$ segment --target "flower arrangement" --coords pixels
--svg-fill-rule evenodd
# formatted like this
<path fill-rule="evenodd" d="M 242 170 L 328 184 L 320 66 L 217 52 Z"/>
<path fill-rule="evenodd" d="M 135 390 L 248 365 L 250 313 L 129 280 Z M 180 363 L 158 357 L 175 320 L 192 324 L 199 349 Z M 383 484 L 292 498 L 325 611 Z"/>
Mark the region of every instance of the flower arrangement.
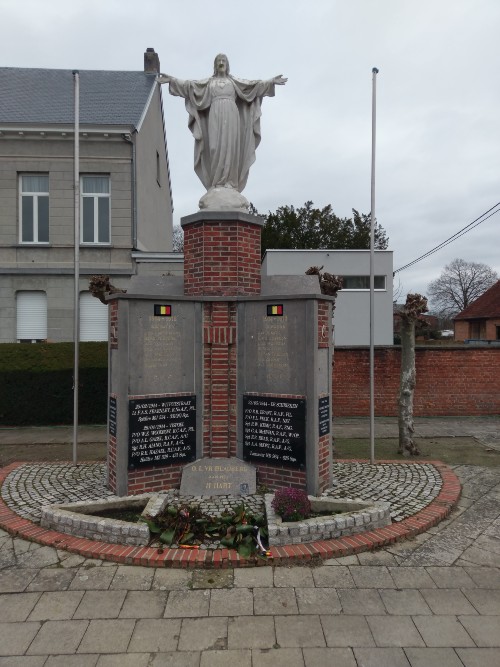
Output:
<path fill-rule="evenodd" d="M 283 521 L 300 521 L 308 518 L 311 512 L 311 504 L 307 495 L 303 490 L 292 488 L 281 488 L 276 491 L 272 502 L 272 506 L 275 512 L 281 517 Z"/>

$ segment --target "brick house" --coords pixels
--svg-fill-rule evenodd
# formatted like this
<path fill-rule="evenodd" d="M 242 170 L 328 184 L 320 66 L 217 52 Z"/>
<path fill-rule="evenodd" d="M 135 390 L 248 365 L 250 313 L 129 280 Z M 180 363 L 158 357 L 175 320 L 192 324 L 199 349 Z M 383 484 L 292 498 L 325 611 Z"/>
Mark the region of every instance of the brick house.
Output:
<path fill-rule="evenodd" d="M 74 284 L 74 75 L 72 70 L 19 68 L 0 68 L 0 311 L 0 342 L 71 341 L 73 336 Z M 172 200 L 160 85 L 156 81 L 160 61 L 153 48 L 144 53 L 144 69 L 140 71 L 80 71 L 80 285 L 81 340 L 102 340 L 107 338 L 107 308 L 88 293 L 88 277 L 93 274 L 110 274 L 112 284 L 124 288 L 141 266 L 151 269 L 151 263 L 167 259 L 172 250 Z"/>
<path fill-rule="evenodd" d="M 500 280 L 499 280 L 465 309 L 454 318 L 455 341 L 471 340 L 500 341 Z"/>

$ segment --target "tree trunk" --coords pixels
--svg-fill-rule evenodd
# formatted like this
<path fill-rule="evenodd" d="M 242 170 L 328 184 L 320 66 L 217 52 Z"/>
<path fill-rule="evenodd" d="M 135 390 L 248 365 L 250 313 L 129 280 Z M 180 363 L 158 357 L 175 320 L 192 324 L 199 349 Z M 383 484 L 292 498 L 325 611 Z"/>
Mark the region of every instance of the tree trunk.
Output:
<path fill-rule="evenodd" d="M 414 442 L 413 437 L 414 432 L 413 411 L 413 400 L 416 381 L 415 354 L 415 321 L 413 318 L 401 317 L 401 371 L 400 382 L 399 415 L 398 423 L 399 429 L 399 446 L 398 453 L 408 456 L 420 455 L 420 452 Z"/>

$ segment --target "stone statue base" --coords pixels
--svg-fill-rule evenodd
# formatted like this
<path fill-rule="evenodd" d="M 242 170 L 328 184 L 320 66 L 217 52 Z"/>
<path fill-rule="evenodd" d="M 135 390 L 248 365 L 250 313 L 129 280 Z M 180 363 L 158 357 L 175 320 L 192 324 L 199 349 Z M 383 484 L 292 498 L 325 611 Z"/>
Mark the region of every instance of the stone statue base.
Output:
<path fill-rule="evenodd" d="M 223 210 L 242 211 L 247 212 L 249 207 L 249 202 L 242 194 L 235 189 L 230 187 L 213 187 L 199 200 L 199 208 L 202 210 Z"/>

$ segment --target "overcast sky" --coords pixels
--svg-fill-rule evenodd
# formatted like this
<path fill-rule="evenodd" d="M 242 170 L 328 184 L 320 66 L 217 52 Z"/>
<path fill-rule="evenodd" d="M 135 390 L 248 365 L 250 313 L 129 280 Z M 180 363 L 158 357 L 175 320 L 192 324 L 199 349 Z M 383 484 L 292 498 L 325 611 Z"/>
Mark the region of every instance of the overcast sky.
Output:
<path fill-rule="evenodd" d="M 186 79 L 202 79 L 212 74 L 213 58 L 219 52 L 227 53 L 234 76 L 266 79 L 281 73 L 289 79 L 286 86 L 277 88 L 275 98 L 263 98 L 262 139 L 244 194 L 263 215 L 284 205 L 300 206 L 311 199 L 318 208 L 330 203 L 338 216 L 350 216 L 352 207 L 368 214 L 370 205 L 372 67 L 378 67 L 377 96 L 376 216 L 389 235 L 395 270 L 436 246 L 500 201 L 500 38 L 500 0 L 220 0 L 216 3 L 203 0 L 0 0 L 0 66 L 127 70 L 142 70 L 144 49 L 154 47 L 160 56 L 162 72 Z M 398 274 L 404 293 L 416 291 L 425 294 L 428 285 L 454 257 L 487 264 L 500 273 L 500 212 L 437 254 Z M 170 96 L 164 86 L 164 107 L 175 211 L 174 222 L 198 209 L 197 202 L 205 190 L 193 171 L 193 146 L 183 99 Z"/>

